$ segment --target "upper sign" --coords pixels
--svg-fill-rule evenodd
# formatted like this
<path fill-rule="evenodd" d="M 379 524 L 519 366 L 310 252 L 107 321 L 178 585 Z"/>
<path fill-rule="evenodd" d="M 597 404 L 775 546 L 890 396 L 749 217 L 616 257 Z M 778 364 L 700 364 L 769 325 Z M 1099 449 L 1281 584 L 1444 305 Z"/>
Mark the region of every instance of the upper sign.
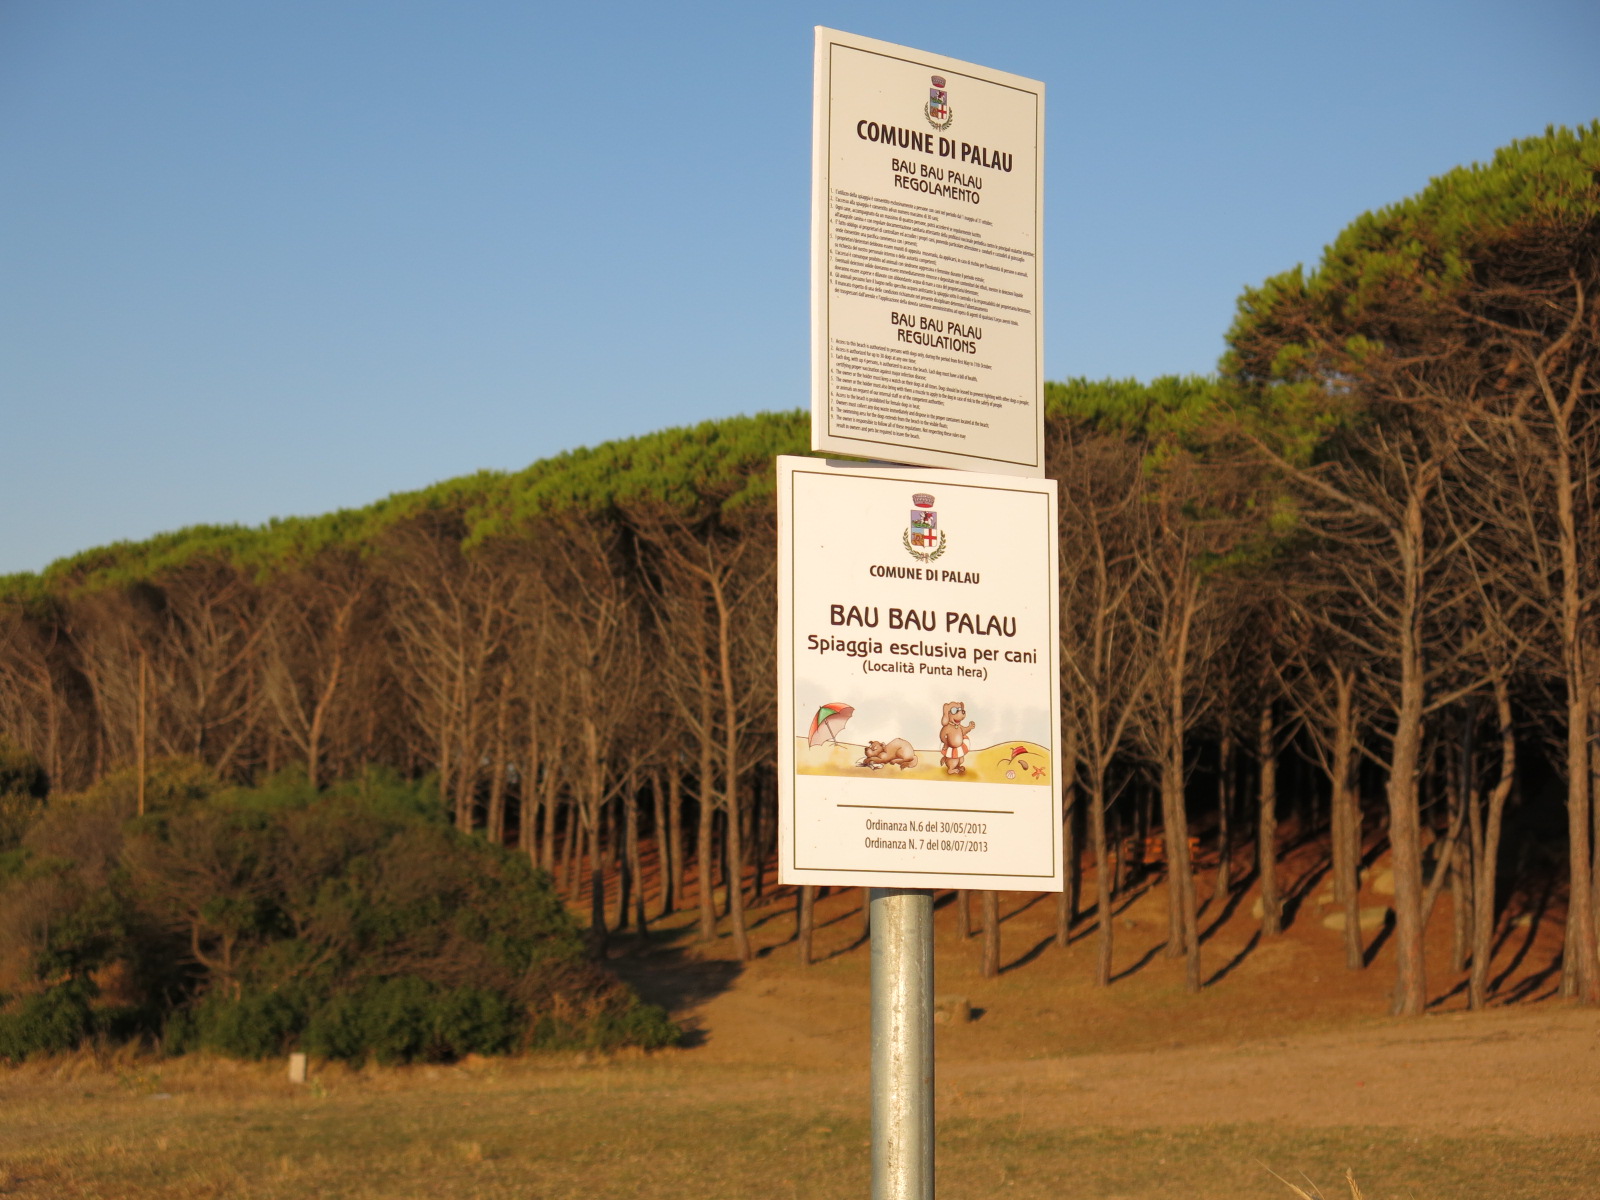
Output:
<path fill-rule="evenodd" d="M 1062 773 L 1072 768 L 1060 755 L 1056 484 L 1012 476 L 885 467 L 779 456 L 779 879 L 785 883 L 1060 891 L 1063 877 L 1060 822 Z"/>
<path fill-rule="evenodd" d="M 1036 476 L 1044 474 L 1040 251 L 1042 240 L 1043 83 L 819 26 L 816 31 L 813 196 L 813 449 L 903 463 Z"/>

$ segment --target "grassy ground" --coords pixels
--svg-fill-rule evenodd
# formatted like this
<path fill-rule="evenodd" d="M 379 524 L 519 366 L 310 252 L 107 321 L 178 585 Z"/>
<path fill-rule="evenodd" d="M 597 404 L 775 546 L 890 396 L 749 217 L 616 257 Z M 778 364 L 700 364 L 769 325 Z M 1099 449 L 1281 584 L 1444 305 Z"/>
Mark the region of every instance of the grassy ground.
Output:
<path fill-rule="evenodd" d="M 821 1200 L 866 1195 L 868 1128 L 850 1091 L 809 1076 L 781 1085 L 768 1074 L 726 1068 L 711 1077 L 674 1055 L 654 1060 L 577 1066 L 546 1063 L 359 1073 L 323 1071 L 318 1087 L 294 1088 L 265 1068 L 191 1062 L 119 1073 L 76 1062 L 27 1072 L 6 1086 L 0 1195 L 30 1197 L 429 1197 L 610 1198 L 791 1197 Z M 1189 1197 L 1195 1200 L 1292 1195 L 1269 1171 L 1303 1184 L 1302 1172 L 1333 1195 L 1346 1167 L 1353 1167 L 1369 1200 L 1407 1197 L 1592 1198 L 1599 1161 L 1593 1136 L 1444 1135 L 1378 1127 L 1308 1129 L 1261 1123 L 1170 1129 L 1042 1128 L 1005 1118 L 961 1115 L 941 1121 L 939 1171 L 942 1197 Z"/>
<path fill-rule="evenodd" d="M 1332 1200 L 1352 1168 L 1367 1200 L 1588 1200 L 1600 1194 L 1600 1017 L 1549 999 L 1559 926 L 1512 925 L 1497 960 L 1502 996 L 1520 1003 L 1466 1015 L 1447 962 L 1433 961 L 1434 1016 L 1404 1023 L 1383 1016 L 1393 963 L 1381 943 L 1368 971 L 1345 971 L 1337 934 L 1322 926 L 1313 884 L 1284 938 L 1257 939 L 1248 895 L 1205 918 L 1208 988 L 1198 997 L 1183 994 L 1181 964 L 1162 955 L 1166 899 L 1158 886 L 1117 913 L 1117 983 L 1102 990 L 1088 982 L 1095 941 L 1086 931 L 1065 949 L 1052 946 L 1053 898 L 1005 895 L 1003 974 L 979 978 L 977 941 L 961 938 L 949 900 L 936 913 L 938 990 L 968 996 L 979 1019 L 939 1031 L 939 1194 L 945 1200 L 1015 1197 L 1228 1200 L 1294 1196 L 1272 1173 Z M 820 903 L 817 965 L 802 968 L 792 952 L 792 914 L 782 901 L 752 911 L 755 962 L 732 962 L 726 936 L 707 948 L 692 945 L 688 913 L 663 922 L 647 944 L 619 937 L 615 964 L 693 1030 L 690 1048 L 648 1056 L 475 1061 L 448 1067 L 354 1070 L 316 1063 L 308 1086 L 288 1084 L 282 1065 L 81 1055 L 0 1072 L 0 1197 L 497 1198 L 858 1198 L 868 1194 L 866 956 L 857 892 L 843 892 Z M 1449 914 L 1442 903 L 1429 941 L 1447 955 Z"/>

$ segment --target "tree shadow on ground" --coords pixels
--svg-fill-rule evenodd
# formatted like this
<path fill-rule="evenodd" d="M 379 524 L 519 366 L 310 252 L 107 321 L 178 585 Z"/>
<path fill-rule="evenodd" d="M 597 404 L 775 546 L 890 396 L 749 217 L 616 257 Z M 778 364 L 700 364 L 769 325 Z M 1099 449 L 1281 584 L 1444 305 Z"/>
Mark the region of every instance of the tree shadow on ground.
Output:
<path fill-rule="evenodd" d="M 1505 919 L 1492 944 L 1491 959 L 1500 953 L 1518 927 L 1526 930 L 1521 942 L 1504 968 L 1486 982 L 1487 1000 L 1499 1006 L 1512 1005 L 1532 999 L 1536 1002 L 1552 997 L 1559 989 L 1559 985 L 1542 995 L 1534 995 L 1550 978 L 1560 972 L 1564 964 L 1564 953 L 1559 949 L 1546 967 L 1523 978 L 1502 996 L 1500 990 L 1519 969 L 1536 942 L 1539 930 L 1550 903 L 1553 890 L 1553 882 L 1547 879 L 1531 909 L 1522 914 L 1528 918 L 1525 925 L 1519 927 L 1514 919 Z M 1468 992 L 1470 975 L 1430 1002 L 1429 1008 L 1442 1006 L 1445 1001 Z M 1508 910 L 1502 917 L 1511 918 Z"/>
<path fill-rule="evenodd" d="M 1096 909 L 1092 907 L 1072 914 L 1069 925 L 1068 947 L 1097 934 Z M 1028 950 L 1000 968 L 1000 973 L 1004 974 L 1033 962 L 1055 943 L 1055 934 L 1051 933 L 1040 939 Z M 1154 885 L 1153 875 L 1114 898 L 1111 910 L 1112 919 L 1126 910 Z M 1038 893 L 1013 911 L 1001 917 L 1001 923 L 1021 914 L 1054 893 Z M 1148 957 L 1129 970 L 1135 970 L 1148 961 Z M 946 901 L 936 901 L 936 908 Z"/>
<path fill-rule="evenodd" d="M 1231 919 L 1238 907 L 1255 883 L 1257 875 L 1253 872 L 1231 889 L 1229 897 L 1208 927 L 1199 934 L 1199 940 L 1202 945 L 1209 941 L 1219 929 Z M 1205 905 L 1201 909 L 1201 914 L 1206 915 L 1214 897 L 1207 897 Z M 1252 939 L 1249 947 L 1253 948 L 1256 939 Z M 1220 974 L 1213 978 L 1220 978 Z"/>
<path fill-rule="evenodd" d="M 864 923 L 863 907 L 867 904 L 865 889 L 860 889 L 862 896 L 861 903 L 834 916 L 825 921 L 818 922 L 815 928 L 820 929 L 840 924 L 851 919 Z"/>
<path fill-rule="evenodd" d="M 1097 908 L 1093 905 L 1074 914 L 1072 919 L 1068 942 L 1069 947 L 1081 941 L 1096 936 L 1098 929 Z M 1154 878 L 1147 878 L 1128 890 L 1117 894 L 1112 901 L 1109 919 L 1114 919 L 1128 909 L 1153 886 Z"/>
<path fill-rule="evenodd" d="M 1325 875 L 1331 870 L 1331 859 L 1321 858 L 1310 866 L 1296 881 L 1285 888 L 1282 898 L 1280 922 L 1283 932 L 1292 927 L 1302 905 Z"/>
<path fill-rule="evenodd" d="M 760 929 L 774 921 L 782 919 L 795 920 L 795 907 L 792 902 L 787 904 L 776 900 L 765 906 L 767 911 L 758 919 L 748 925 L 750 933 Z M 793 934 L 789 940 L 793 940 Z"/>
<path fill-rule="evenodd" d="M 1523 979 L 1502 997 L 1496 997 L 1501 1004 L 1512 1005 L 1528 999 L 1541 1000 L 1551 998 L 1559 989 L 1559 984 L 1544 995 L 1533 997 L 1533 993 L 1546 981 L 1560 972 L 1564 965 L 1564 952 L 1558 951 L 1545 968 Z"/>
<path fill-rule="evenodd" d="M 1490 982 L 1490 995 L 1506 1005 L 1513 1005 L 1529 998 L 1547 999 L 1561 988 L 1559 983 L 1548 994 L 1533 998 L 1533 994 L 1553 974 L 1559 973 L 1566 964 L 1565 950 L 1558 950 L 1550 960 L 1550 965 L 1520 981 L 1502 997 L 1499 992 L 1528 955 L 1539 932 L 1539 925 L 1550 902 L 1550 886 L 1546 886 L 1528 921 L 1528 933 L 1504 970 Z"/>
<path fill-rule="evenodd" d="M 1201 988 L 1208 988 L 1224 979 L 1246 960 L 1259 944 L 1263 935 L 1259 926 L 1240 950 L 1226 963 L 1204 981 Z"/>
<path fill-rule="evenodd" d="M 1152 945 L 1137 961 L 1111 976 L 1109 982 L 1114 983 L 1132 976 L 1149 964 L 1169 945 L 1166 939 Z"/>
<path fill-rule="evenodd" d="M 1002 924 L 1024 913 L 1042 900 L 1048 895 L 1054 894 L 1041 892 L 1032 894 L 1031 898 L 1012 911 L 1001 915 L 999 919 Z"/>
<path fill-rule="evenodd" d="M 1368 969 L 1372 966 L 1383 946 L 1393 934 L 1396 928 L 1396 919 L 1394 911 L 1391 907 L 1386 913 L 1384 924 L 1377 934 L 1363 951 L 1363 966 Z"/>
<path fill-rule="evenodd" d="M 1489 994 L 1493 996 L 1519 968 L 1534 945 L 1543 919 L 1553 898 L 1554 880 L 1547 878 L 1530 912 L 1525 934 L 1521 943 L 1504 969 L 1491 980 L 1488 987 Z M 1508 920 L 1495 946 L 1495 952 L 1499 951 L 1511 937 L 1515 926 L 1514 921 Z"/>
<path fill-rule="evenodd" d="M 1041 939 L 1029 950 L 1009 963 L 1001 966 L 1000 973 L 1001 975 L 1026 965 L 1039 957 L 1045 949 L 1054 943 L 1054 935 L 1050 934 Z"/>
<path fill-rule="evenodd" d="M 683 1027 L 683 1046 L 698 1046 L 706 1040 L 706 1033 L 693 1018 L 684 1021 L 682 1014 L 729 989 L 744 971 L 744 963 L 730 962 L 724 958 L 694 958 L 687 946 L 657 946 L 643 954 L 622 954 L 606 963 L 616 976 L 635 990 L 645 1002 L 660 1005 Z"/>

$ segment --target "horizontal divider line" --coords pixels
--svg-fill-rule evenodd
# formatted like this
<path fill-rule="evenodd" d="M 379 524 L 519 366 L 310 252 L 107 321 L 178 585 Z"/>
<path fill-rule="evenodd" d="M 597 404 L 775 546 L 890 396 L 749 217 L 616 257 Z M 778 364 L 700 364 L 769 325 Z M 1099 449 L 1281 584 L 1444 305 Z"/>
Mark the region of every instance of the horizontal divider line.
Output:
<path fill-rule="evenodd" d="M 903 811 L 921 811 L 992 814 L 997 815 L 1015 815 L 1015 810 L 995 810 L 960 808 L 937 808 L 918 806 L 901 806 L 850 804 L 835 804 L 839 808 L 877 809 Z"/>

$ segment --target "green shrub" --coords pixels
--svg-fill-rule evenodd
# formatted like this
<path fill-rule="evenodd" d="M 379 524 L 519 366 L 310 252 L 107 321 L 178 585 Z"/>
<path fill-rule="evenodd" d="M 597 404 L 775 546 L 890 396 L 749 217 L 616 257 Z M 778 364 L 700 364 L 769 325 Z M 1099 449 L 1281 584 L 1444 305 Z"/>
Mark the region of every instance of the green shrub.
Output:
<path fill-rule="evenodd" d="M 43 812 L 49 788 L 47 775 L 42 767 L 32 756 L 0 738 L 0 852 L 11 851 L 19 845 L 24 834 Z"/>
<path fill-rule="evenodd" d="M 669 1020 L 665 1010 L 654 1004 L 634 1003 L 613 1011 L 604 1013 L 593 1022 L 588 1037 L 589 1044 L 595 1048 L 610 1049 L 625 1045 L 637 1046 L 646 1049 L 655 1049 L 677 1044 L 681 1039 L 681 1030 Z"/>
<path fill-rule="evenodd" d="M 0 1060 L 19 1062 L 35 1054 L 58 1053 L 74 1049 L 95 1032 L 95 1019 L 90 1005 L 95 990 L 86 981 L 74 980 L 50 988 L 25 998 L 14 1013 L 0 1012 Z"/>
<path fill-rule="evenodd" d="M 129 1007 L 118 1015 L 63 1010 L 53 1025 L 29 1007 L 26 1035 L 8 1017 L 7 1036 L 24 1050 L 77 1043 L 88 1029 L 112 1038 L 142 1036 L 158 1028 L 170 1054 L 202 1049 L 245 1058 L 273 1057 L 297 1046 L 334 1059 L 433 1062 L 542 1046 L 661 1046 L 677 1041 L 677 1029 L 612 976 L 584 960 L 580 927 L 528 858 L 453 829 L 432 785 L 374 773 L 354 782 L 313 790 L 297 772 L 283 772 L 261 788 L 220 789 L 200 771 L 173 761 L 144 817 L 131 817 L 124 779 L 108 780 L 93 792 L 56 799 L 32 826 L 0 879 L 0 945 L 37 981 L 87 980 L 115 962 Z"/>
<path fill-rule="evenodd" d="M 42 801 L 49 792 L 48 776 L 41 764 L 31 754 L 0 738 L 0 794 L 26 795 Z"/>
<path fill-rule="evenodd" d="M 280 992 L 246 992 L 236 998 L 225 998 L 212 994 L 189 1010 L 180 1010 L 167 1024 L 163 1045 L 170 1054 L 204 1049 L 235 1057 L 255 1059 L 274 1057 L 288 1051 L 305 1021 L 303 1005 L 296 996 Z"/>
<path fill-rule="evenodd" d="M 370 1055 L 385 1064 L 414 1061 L 451 1061 L 470 1053 L 497 1054 L 513 1048 L 523 1023 L 515 1009 L 503 996 L 478 988 L 439 988 L 413 976 L 375 982 L 358 990 L 337 995 L 311 1016 L 302 1045 L 313 1054 L 359 1062 Z"/>

